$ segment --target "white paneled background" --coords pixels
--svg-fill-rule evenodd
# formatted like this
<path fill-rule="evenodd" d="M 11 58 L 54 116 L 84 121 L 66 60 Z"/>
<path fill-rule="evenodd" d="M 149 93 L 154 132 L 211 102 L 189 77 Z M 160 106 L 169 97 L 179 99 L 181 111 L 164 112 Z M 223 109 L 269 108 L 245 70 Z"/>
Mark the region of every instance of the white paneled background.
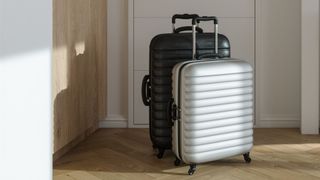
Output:
<path fill-rule="evenodd" d="M 300 127 L 300 109 L 301 65 L 301 37 L 300 39 L 301 31 L 301 0 L 258 0 L 257 15 L 256 24 L 257 22 L 256 51 L 257 56 L 256 63 L 256 67 L 257 117 L 257 125 L 260 127 Z"/>
<path fill-rule="evenodd" d="M 141 84 L 143 75 L 148 74 L 149 64 L 149 45 L 152 38 L 158 34 L 165 33 L 170 33 L 172 29 L 170 17 L 175 13 L 198 13 L 199 15 L 214 16 L 212 15 L 219 17 L 220 33 L 224 34 L 230 39 L 232 51 L 232 56 L 235 57 L 247 60 L 254 66 L 254 47 L 255 27 L 254 0 L 237 0 L 232 7 L 238 7 L 236 8 L 229 8 L 231 1 L 219 0 L 201 0 L 201 2 L 193 0 L 174 0 L 176 1 L 168 0 L 164 1 L 152 0 L 134 0 L 133 5 L 133 60 L 133 67 L 128 67 L 133 69 L 134 74 L 133 78 L 134 86 L 132 94 L 134 98 L 133 101 L 133 126 L 144 125 L 148 125 L 149 121 L 148 108 L 142 104 L 141 95 Z M 212 23 L 203 23 L 199 25 L 206 31 L 213 31 L 213 27 Z M 180 25 L 190 25 L 191 21 L 177 20 L 182 23 L 176 25 L 177 27 Z"/>
<path fill-rule="evenodd" d="M 108 93 L 109 108 L 114 103 L 118 104 L 108 109 L 109 118 L 102 122 L 103 127 L 148 127 L 148 110 L 142 103 L 140 92 L 142 77 L 148 73 L 148 54 L 149 44 L 153 36 L 160 33 L 171 32 L 171 16 L 176 13 L 197 13 L 201 15 L 214 15 L 219 17 L 220 23 L 220 32 L 228 36 L 231 42 L 232 56 L 247 60 L 256 68 L 256 127 L 300 127 L 300 56 L 300 32 L 301 24 L 300 20 L 301 12 L 300 0 L 223 0 L 109 0 L 108 8 L 112 10 L 108 16 L 113 18 L 107 23 L 113 28 L 107 33 L 112 39 L 109 45 L 108 55 L 112 57 L 108 63 L 113 73 L 108 72 L 110 80 L 108 85 L 113 90 Z M 123 77 L 123 73 L 128 73 L 127 81 L 117 78 L 119 76 Z M 207 32 L 211 28 L 209 24 L 205 24 L 204 28 Z M 121 29 L 129 23 L 128 32 Z M 126 52 L 124 47 L 129 42 L 129 48 Z M 128 106 L 127 112 L 123 111 L 123 106 Z M 128 91 L 124 92 L 122 87 L 128 87 Z M 186 25 L 185 20 L 177 25 Z M 124 71 L 127 66 L 129 70 Z M 117 62 L 119 66 L 114 66 Z"/>
<path fill-rule="evenodd" d="M 162 1 L 156 0 L 133 0 L 134 16 L 135 18 L 146 17 L 169 17 L 174 14 L 180 13 L 180 14 L 188 12 L 207 15 L 214 14 L 219 17 L 251 17 L 254 13 L 254 0 L 236 0 L 238 1 L 232 0 L 160 0 Z"/>

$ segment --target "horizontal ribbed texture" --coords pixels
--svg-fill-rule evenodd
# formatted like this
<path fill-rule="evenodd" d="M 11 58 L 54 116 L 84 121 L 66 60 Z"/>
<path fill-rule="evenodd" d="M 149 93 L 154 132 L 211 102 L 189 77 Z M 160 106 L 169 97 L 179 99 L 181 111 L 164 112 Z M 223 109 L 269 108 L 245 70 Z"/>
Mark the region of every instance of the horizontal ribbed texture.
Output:
<path fill-rule="evenodd" d="M 234 81 L 239 81 L 252 79 L 252 73 L 235 73 L 237 74 L 232 74 L 220 75 L 210 76 L 192 77 L 186 77 L 185 82 L 186 85 L 191 85 L 208 84 L 223 82 Z"/>
<path fill-rule="evenodd" d="M 212 121 L 223 119 L 228 119 L 238 117 L 240 116 L 251 115 L 253 114 L 253 109 L 251 108 L 247 108 L 249 109 L 241 109 L 232 111 L 222 112 L 209 114 L 190 116 L 184 116 L 183 121 L 186 123 L 192 122 L 191 123 L 208 121 Z M 215 122 L 211 122 L 213 123 Z"/>
<path fill-rule="evenodd" d="M 180 136 L 183 160 L 187 163 L 201 163 L 245 153 L 250 151 L 253 143 L 253 109 L 254 105 L 253 100 L 253 72 L 251 66 L 244 61 L 230 60 L 231 61 L 201 62 L 188 64 L 182 69 L 181 78 L 180 98 L 181 118 L 181 132 Z"/>
<path fill-rule="evenodd" d="M 220 127 L 216 128 L 212 128 L 200 130 L 189 130 L 184 132 L 184 138 L 195 138 L 212 136 L 217 135 L 224 134 L 232 132 L 244 131 L 253 128 L 253 123 L 251 122 L 247 122 L 249 123 L 239 124 L 233 125 Z"/>
<path fill-rule="evenodd" d="M 247 87 L 238 88 L 230 89 L 219 90 L 215 91 L 199 92 L 186 92 L 184 98 L 187 100 L 201 100 L 215 98 L 227 97 L 239 95 L 246 94 L 251 94 L 253 93 L 253 89 L 251 86 L 247 86 Z"/>
<path fill-rule="evenodd" d="M 253 138 L 252 136 L 248 136 L 248 137 L 239 138 L 230 140 L 226 140 L 218 142 L 206 144 L 200 145 L 193 145 L 191 146 L 185 145 L 184 150 L 184 152 L 189 153 L 199 153 L 204 152 L 213 151 L 221 149 L 238 146 L 245 145 L 253 142 Z"/>
<path fill-rule="evenodd" d="M 191 146 L 208 145 L 214 143 L 222 143 L 229 140 L 239 139 L 247 137 L 251 137 L 253 135 L 253 131 L 252 129 L 248 129 L 248 130 L 239 131 L 235 132 L 226 133 L 213 136 L 204 137 L 196 138 L 186 138 L 184 139 L 186 147 L 187 146 Z"/>
<path fill-rule="evenodd" d="M 215 120 L 213 124 L 212 120 L 200 122 L 190 123 L 185 123 L 184 126 L 185 130 L 189 131 L 190 130 L 200 130 L 214 128 L 226 126 L 229 126 L 239 124 L 248 123 L 253 121 L 253 116 L 254 115 L 250 114 L 251 115 L 241 116 L 230 118 Z"/>
<path fill-rule="evenodd" d="M 236 81 L 224 82 L 208 84 L 190 85 L 186 86 L 185 89 L 186 92 L 199 92 L 210 91 L 214 91 L 228 89 L 240 88 L 244 87 L 251 86 L 253 85 L 251 80 L 244 80 L 242 81 Z"/>
<path fill-rule="evenodd" d="M 193 115 L 191 116 L 200 115 L 211 114 L 220 112 L 224 112 L 229 111 L 241 109 L 252 108 L 253 104 L 253 102 L 251 101 L 241 101 L 243 102 L 238 102 L 227 104 L 221 104 L 213 106 L 189 108 L 184 108 L 183 110 L 185 115 Z"/>
<path fill-rule="evenodd" d="M 247 94 L 243 94 L 232 96 L 221 97 L 211 98 L 196 100 L 188 100 L 184 101 L 183 106 L 187 108 L 193 107 L 192 108 L 206 107 L 219 105 L 223 104 L 227 104 L 241 102 L 248 101 L 252 101 L 253 97 L 253 94 L 251 93 Z"/>
<path fill-rule="evenodd" d="M 183 159 L 185 163 L 191 164 L 192 163 L 203 163 L 213 161 L 230 157 L 237 155 L 240 155 L 246 152 L 249 152 L 251 149 L 253 145 L 252 143 L 248 143 L 243 145 L 230 147 L 228 148 L 224 148 L 216 150 L 203 152 L 195 153 L 188 153 L 184 152 L 182 156 Z"/>

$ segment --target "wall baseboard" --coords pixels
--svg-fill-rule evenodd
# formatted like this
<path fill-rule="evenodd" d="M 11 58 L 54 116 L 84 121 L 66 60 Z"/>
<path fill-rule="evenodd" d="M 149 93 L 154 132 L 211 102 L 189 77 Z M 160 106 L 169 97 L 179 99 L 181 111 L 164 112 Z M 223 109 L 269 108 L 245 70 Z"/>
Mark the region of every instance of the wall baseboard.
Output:
<path fill-rule="evenodd" d="M 255 127 L 258 128 L 300 128 L 301 124 L 301 121 L 299 117 L 298 119 L 298 115 L 269 115 L 267 116 L 262 116 L 257 122 Z"/>
<path fill-rule="evenodd" d="M 122 117 L 124 116 L 116 115 L 111 115 L 113 116 L 108 116 L 106 119 L 99 122 L 99 128 L 128 128 L 128 122 L 127 118 Z"/>
<path fill-rule="evenodd" d="M 302 122 L 295 120 L 283 120 L 273 121 L 263 120 L 256 124 L 255 128 L 300 128 L 300 123 Z"/>
<path fill-rule="evenodd" d="M 59 159 L 64 155 L 67 153 L 81 142 L 87 137 L 92 134 L 97 130 L 97 126 L 92 126 L 94 127 L 89 128 L 83 133 L 75 138 L 70 142 L 66 145 L 60 149 L 56 151 L 53 155 L 53 161 L 55 164 L 55 161 Z"/>
<path fill-rule="evenodd" d="M 136 124 L 132 125 L 133 126 L 129 128 L 149 128 L 149 125 L 147 124 Z"/>
<path fill-rule="evenodd" d="M 272 115 L 268 116 L 262 116 L 257 122 L 255 126 L 255 128 L 300 128 L 301 121 L 300 120 L 297 115 L 280 115 L 274 116 L 276 115 Z M 99 128 L 128 128 L 128 119 L 120 115 L 112 115 L 110 116 L 109 116 L 105 119 L 100 121 L 99 124 Z M 148 125 L 134 125 L 133 128 L 147 128 L 150 126 Z"/>

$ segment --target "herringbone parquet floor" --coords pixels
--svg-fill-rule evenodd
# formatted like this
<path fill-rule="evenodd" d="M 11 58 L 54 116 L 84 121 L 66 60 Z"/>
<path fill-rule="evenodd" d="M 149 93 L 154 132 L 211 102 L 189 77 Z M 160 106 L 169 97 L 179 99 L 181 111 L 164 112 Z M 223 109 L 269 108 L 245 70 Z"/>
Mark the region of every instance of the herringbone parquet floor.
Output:
<path fill-rule="evenodd" d="M 197 170 L 193 176 L 187 175 L 188 165 L 182 165 L 176 168 L 173 164 L 174 158 L 172 152 L 166 152 L 164 158 L 160 160 L 155 157 L 149 138 L 149 133 L 148 129 L 101 129 L 55 163 L 54 168 L 54 180 L 123 180 L 128 179 L 132 180 L 159 179 L 163 180 L 182 179 L 226 179 L 230 180 L 237 179 L 249 180 L 270 179 L 290 180 L 299 179 L 303 180 L 320 179 L 320 136 L 301 136 L 298 129 L 255 129 L 255 145 L 251 155 L 253 160 L 251 164 L 245 164 L 241 156 L 234 157 L 197 166 Z"/>

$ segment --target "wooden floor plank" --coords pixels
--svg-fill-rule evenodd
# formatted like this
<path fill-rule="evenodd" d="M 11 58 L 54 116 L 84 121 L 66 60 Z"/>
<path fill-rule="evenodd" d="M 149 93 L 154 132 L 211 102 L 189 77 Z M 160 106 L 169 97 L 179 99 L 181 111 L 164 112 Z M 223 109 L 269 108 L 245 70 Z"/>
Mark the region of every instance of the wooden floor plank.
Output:
<path fill-rule="evenodd" d="M 298 129 L 255 129 L 254 136 L 254 147 L 251 154 L 253 160 L 251 164 L 244 163 L 242 156 L 238 156 L 204 164 L 198 165 L 196 173 L 192 176 L 187 175 L 188 165 L 182 165 L 178 167 L 173 166 L 174 156 L 172 152 L 167 151 L 161 160 L 157 159 L 151 145 L 148 129 L 101 129 L 64 156 L 55 163 L 54 168 L 54 180 L 67 180 L 71 179 L 76 180 L 100 180 L 113 179 L 117 180 L 134 179 L 144 180 L 151 179 L 167 180 L 176 179 L 233 179 L 237 180 L 276 179 L 320 179 L 320 136 L 304 136 L 300 134 Z"/>

